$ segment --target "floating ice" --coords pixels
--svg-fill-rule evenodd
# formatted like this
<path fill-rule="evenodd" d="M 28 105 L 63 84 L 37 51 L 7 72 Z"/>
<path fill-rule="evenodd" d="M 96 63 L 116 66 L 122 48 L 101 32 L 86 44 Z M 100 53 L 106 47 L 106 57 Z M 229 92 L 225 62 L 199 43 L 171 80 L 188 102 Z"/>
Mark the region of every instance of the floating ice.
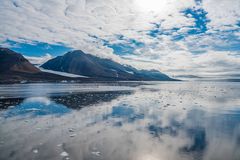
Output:
<path fill-rule="evenodd" d="M 71 128 L 70 127 L 69 132 L 74 132 L 74 130 L 75 129 Z"/>
<path fill-rule="evenodd" d="M 39 150 L 35 149 L 34 148 L 33 153 L 37 154 L 39 152 L 37 151 Z"/>
<path fill-rule="evenodd" d="M 58 144 L 57 147 L 60 147 L 64 144 Z"/>
<path fill-rule="evenodd" d="M 91 153 L 96 156 L 100 156 L 102 154 L 98 151 L 95 151 L 91 152 Z"/>
<path fill-rule="evenodd" d="M 66 157 L 70 155 L 68 153 L 64 151 L 64 153 L 63 151 L 60 155 L 63 157 Z"/>
<path fill-rule="evenodd" d="M 77 135 L 75 134 L 71 134 L 70 137 L 75 137 Z"/>
<path fill-rule="evenodd" d="M 16 106 L 9 106 L 8 109 L 11 109 L 15 107 Z"/>

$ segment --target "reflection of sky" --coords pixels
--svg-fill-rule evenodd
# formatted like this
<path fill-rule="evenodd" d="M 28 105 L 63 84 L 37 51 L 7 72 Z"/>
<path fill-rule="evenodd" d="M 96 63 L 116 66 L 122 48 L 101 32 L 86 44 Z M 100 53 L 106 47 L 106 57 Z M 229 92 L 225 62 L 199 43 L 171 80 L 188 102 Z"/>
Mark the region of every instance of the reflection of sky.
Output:
<path fill-rule="evenodd" d="M 4 117 L 7 118 L 18 116 L 23 116 L 21 117 L 28 116 L 30 116 L 28 115 L 35 117 L 35 116 L 54 115 L 62 115 L 70 112 L 71 110 L 66 107 L 66 106 L 59 104 L 57 104 L 51 101 L 47 98 L 41 97 L 37 97 L 39 98 L 29 98 L 25 100 L 20 104 L 14 107 L 9 109 L 4 113 L 3 114 Z"/>
<path fill-rule="evenodd" d="M 237 160 L 240 156 L 240 95 L 239 91 L 240 87 L 237 83 L 218 84 L 200 83 L 202 84 L 184 83 L 161 83 L 157 85 L 151 85 L 141 86 L 137 88 L 135 93 L 129 94 L 124 94 L 110 101 L 95 103 L 80 110 L 74 110 L 63 106 L 47 99 L 28 99 L 18 106 L 19 110 L 14 111 L 14 107 L 6 112 L 25 114 L 24 110 L 33 109 L 36 104 L 42 108 L 48 107 L 48 111 L 42 112 L 35 111 L 38 115 L 51 114 L 58 114 L 63 115 L 54 117 L 43 116 L 30 119 L 32 122 L 27 125 L 23 122 L 19 121 L 11 121 L 11 118 L 7 119 L 0 125 L 0 134 L 3 138 L 14 137 L 18 135 L 11 130 L 18 129 L 18 133 L 22 134 L 23 140 L 12 146 L 10 142 L 5 148 L 5 156 L 8 152 L 9 148 L 18 148 L 24 140 L 24 137 L 28 137 L 30 133 L 24 132 L 30 128 L 41 126 L 41 128 L 48 128 L 49 122 L 53 127 L 51 131 L 44 130 L 49 136 L 43 137 L 41 133 L 34 132 L 33 139 L 41 140 L 45 147 L 44 152 L 49 154 L 58 151 L 55 147 L 60 143 L 64 143 L 64 147 L 60 148 L 69 153 L 71 159 L 112 159 L 116 160 L 125 159 L 135 160 L 148 159 L 163 159 L 176 160 L 189 159 L 210 160 L 214 159 L 223 160 Z M 96 153 L 100 152 L 100 156 L 91 153 Z M 75 132 L 69 132 L 69 127 Z M 75 137 L 68 137 L 73 134 L 75 134 Z M 78 101 L 77 96 L 73 97 Z M 5 132 L 1 131 L 5 127 Z"/>
<path fill-rule="evenodd" d="M 114 118 L 119 120 L 115 123 L 115 126 L 122 126 L 122 123 L 127 123 L 125 122 L 132 123 L 137 120 L 140 119 L 144 119 L 144 114 L 139 114 L 135 112 L 134 108 L 131 107 L 125 104 L 121 104 L 118 106 L 113 106 L 112 108 L 112 112 L 109 114 L 103 116 L 103 119 L 107 119 Z"/>

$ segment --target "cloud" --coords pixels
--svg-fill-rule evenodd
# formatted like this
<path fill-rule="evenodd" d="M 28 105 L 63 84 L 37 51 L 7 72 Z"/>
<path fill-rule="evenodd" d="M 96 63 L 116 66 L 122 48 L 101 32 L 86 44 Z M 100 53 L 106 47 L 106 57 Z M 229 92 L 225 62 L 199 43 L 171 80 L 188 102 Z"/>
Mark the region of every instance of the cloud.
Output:
<path fill-rule="evenodd" d="M 155 69 L 161 70 L 173 76 L 182 75 L 196 75 L 202 77 L 212 77 L 217 76 L 223 78 L 229 78 L 233 75 L 238 75 L 240 68 L 240 55 L 236 53 L 229 52 L 223 51 L 210 51 L 206 53 L 200 54 L 195 55 L 189 52 L 183 50 L 179 51 L 171 52 L 171 54 L 165 53 L 160 53 L 164 56 L 157 56 L 160 54 L 152 54 L 152 58 L 146 60 L 146 56 L 137 56 L 133 55 L 123 57 L 129 61 L 132 61 L 137 68 L 143 68 L 150 69 L 154 66 Z M 142 65 L 144 62 L 144 68 Z"/>
<path fill-rule="evenodd" d="M 38 57 L 28 56 L 23 56 L 30 61 L 30 63 L 34 64 L 35 65 L 40 65 L 44 63 L 53 58 L 50 54 L 46 54 L 46 55 Z"/>
<path fill-rule="evenodd" d="M 130 64 L 140 68 L 155 68 L 172 75 L 186 73 L 184 74 L 197 73 L 208 73 L 197 67 L 204 66 L 206 70 L 212 67 L 218 72 L 220 67 L 224 71 L 235 71 L 238 66 L 239 56 L 233 55 L 229 55 L 229 51 L 233 51 L 233 53 L 239 53 L 240 49 L 239 44 L 239 20 L 240 0 L 205 0 L 201 1 L 187 0 L 120 0 L 68 0 L 64 1 L 52 0 L 9 0 L 7 1 L 0 1 L 0 19 L 2 23 L 0 25 L 0 43 L 7 45 L 5 41 L 9 40 L 21 43 L 41 42 L 51 44 L 62 44 L 70 48 L 81 49 L 86 52 L 105 58 L 110 58 L 122 63 Z M 123 46 L 124 53 L 124 57 L 115 54 L 116 48 L 113 46 Z M 223 63 L 215 63 L 214 67 L 210 62 L 220 58 L 227 63 L 223 67 Z M 134 45 L 132 40 L 145 45 Z M 202 57 L 207 58 L 207 62 L 201 61 Z M 40 57 L 41 63 L 47 58 Z M 132 48 L 127 50 L 128 46 Z"/>
<path fill-rule="evenodd" d="M 240 1 L 238 0 L 203 0 L 202 6 L 208 13 L 207 15 L 210 20 L 211 18 L 211 22 L 208 25 L 208 27 L 214 30 L 227 30 L 225 27 L 229 25 L 230 26 L 236 26 L 237 22 L 239 21 L 240 13 L 239 11 L 240 7 Z"/>

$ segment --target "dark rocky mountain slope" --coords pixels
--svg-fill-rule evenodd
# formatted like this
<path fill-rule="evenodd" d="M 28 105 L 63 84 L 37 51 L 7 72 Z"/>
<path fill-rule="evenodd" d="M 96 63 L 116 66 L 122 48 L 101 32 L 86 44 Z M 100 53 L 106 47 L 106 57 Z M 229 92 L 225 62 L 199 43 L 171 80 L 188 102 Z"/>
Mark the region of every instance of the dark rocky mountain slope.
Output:
<path fill-rule="evenodd" d="M 17 53 L 9 49 L 5 48 L 0 48 L 0 73 L 18 72 L 29 73 L 38 73 L 41 71 L 33 65 L 26 59 L 20 54 Z"/>
<path fill-rule="evenodd" d="M 88 54 L 85 53 L 80 50 L 75 50 L 77 51 L 73 51 L 69 52 L 62 56 L 59 56 L 55 58 L 50 60 L 42 65 L 41 67 L 45 69 L 64 72 L 80 75 L 86 76 L 98 79 L 119 80 L 145 80 L 168 81 L 175 80 L 158 71 L 154 70 L 138 70 L 130 66 L 126 66 L 108 59 L 104 59 Z"/>

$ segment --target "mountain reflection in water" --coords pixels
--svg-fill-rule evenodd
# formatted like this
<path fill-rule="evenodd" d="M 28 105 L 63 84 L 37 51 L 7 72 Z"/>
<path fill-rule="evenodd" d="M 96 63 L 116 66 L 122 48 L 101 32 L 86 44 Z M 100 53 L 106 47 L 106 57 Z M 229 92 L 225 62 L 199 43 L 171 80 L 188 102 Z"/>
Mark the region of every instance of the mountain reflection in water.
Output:
<path fill-rule="evenodd" d="M 113 89 L 95 92 L 82 92 L 66 93 L 60 95 L 56 94 L 48 94 L 39 96 L 18 97 L 5 98 L 0 99 L 0 159 L 73 159 L 86 160 L 90 159 L 119 160 L 159 160 L 163 159 L 174 160 L 188 159 L 207 160 L 217 159 L 220 160 L 239 160 L 240 154 L 240 84 L 236 83 L 224 83 L 167 82 L 163 83 L 151 83 L 148 85 L 135 86 L 131 89 L 113 91 Z M 21 87 L 17 88 L 20 94 Z"/>

